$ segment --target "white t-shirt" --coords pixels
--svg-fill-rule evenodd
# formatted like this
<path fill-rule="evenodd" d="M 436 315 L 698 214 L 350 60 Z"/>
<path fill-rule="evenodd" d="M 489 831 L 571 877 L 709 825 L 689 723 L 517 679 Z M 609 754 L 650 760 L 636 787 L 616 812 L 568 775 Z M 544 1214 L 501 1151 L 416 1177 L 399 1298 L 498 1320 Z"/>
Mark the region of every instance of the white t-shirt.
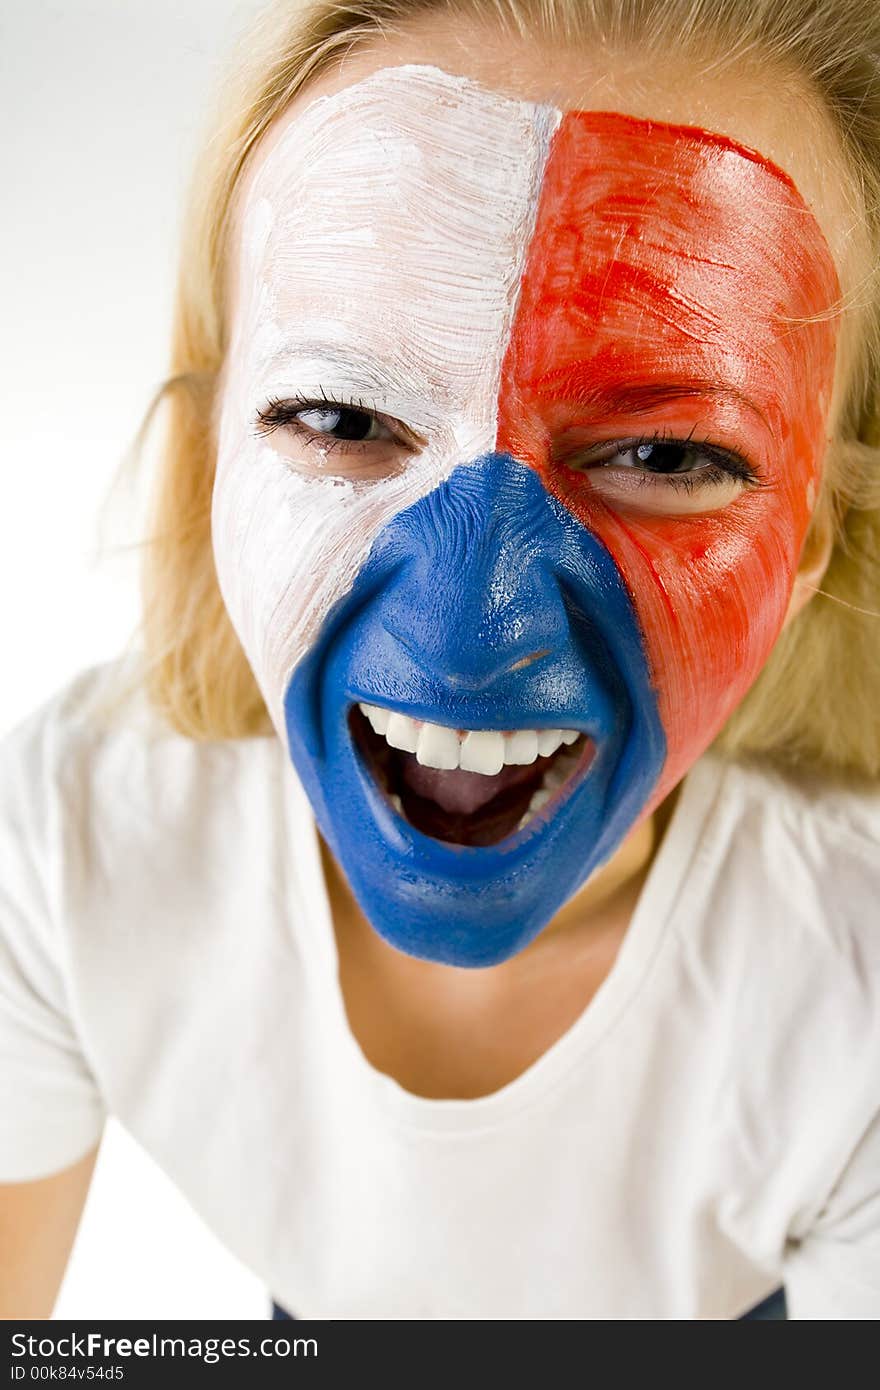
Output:
<path fill-rule="evenodd" d="M 577 1021 L 533 1066 L 495 1093 L 473 1100 L 432 1100 L 412 1094 L 368 1064 L 347 1024 L 315 824 L 306 798 L 277 736 L 205 744 L 169 732 L 138 698 L 102 727 L 88 708 L 124 666 L 121 662 L 85 671 L 0 741 L 0 1180 L 38 1178 L 70 1164 L 96 1143 L 109 1110 L 149 1151 L 228 1247 L 258 1275 L 278 1301 L 300 1317 L 382 1319 L 734 1319 L 785 1282 L 790 1318 L 880 1318 L 880 793 L 704 756 L 691 771 L 611 973 Z"/>

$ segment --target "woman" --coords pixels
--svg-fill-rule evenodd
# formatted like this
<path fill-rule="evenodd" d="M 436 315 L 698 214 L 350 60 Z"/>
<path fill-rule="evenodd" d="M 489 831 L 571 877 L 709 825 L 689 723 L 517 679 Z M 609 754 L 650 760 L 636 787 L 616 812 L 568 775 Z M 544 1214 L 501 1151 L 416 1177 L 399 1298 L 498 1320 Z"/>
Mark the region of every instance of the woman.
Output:
<path fill-rule="evenodd" d="M 123 665 L 85 673 L 4 742 L 7 1081 L 18 1122 L 5 1152 L 3 1207 L 20 1255 L 10 1311 L 44 1317 L 51 1308 L 107 1109 L 118 1115 L 287 1310 L 314 1317 L 735 1318 L 786 1288 L 791 1317 L 869 1317 L 878 1314 L 878 951 L 871 930 L 878 810 L 877 655 L 866 616 L 877 596 L 877 160 L 880 36 L 874 11 L 814 6 L 794 20 L 759 5 L 628 5 L 272 7 L 198 178 L 181 278 L 168 446 L 145 576 L 144 661 L 111 710 Z"/>

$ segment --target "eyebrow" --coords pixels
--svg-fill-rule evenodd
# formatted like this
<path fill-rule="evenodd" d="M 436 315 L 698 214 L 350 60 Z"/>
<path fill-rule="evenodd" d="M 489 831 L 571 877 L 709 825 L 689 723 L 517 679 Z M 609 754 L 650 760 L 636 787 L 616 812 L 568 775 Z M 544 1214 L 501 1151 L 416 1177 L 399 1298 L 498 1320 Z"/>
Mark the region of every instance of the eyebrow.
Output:
<path fill-rule="evenodd" d="M 373 363 L 362 351 L 326 341 L 301 339 L 288 341 L 266 359 L 265 368 L 270 370 L 300 364 L 302 359 L 310 359 L 331 371 L 344 372 L 346 376 L 367 390 L 381 391 L 389 386 L 388 372 Z"/>
<path fill-rule="evenodd" d="M 327 378 L 321 383 L 332 393 L 343 384 L 345 390 L 366 397 L 364 406 L 401 419 L 417 434 L 436 426 L 442 418 L 442 411 L 427 398 L 425 383 L 412 373 L 408 374 L 404 363 L 393 369 L 380 358 L 371 357 L 368 349 L 306 337 L 290 339 L 269 355 L 261 367 L 261 371 L 270 373 L 280 369 L 297 376 L 307 370 Z"/>
<path fill-rule="evenodd" d="M 535 383 L 542 393 L 549 391 L 557 400 L 603 414 L 639 415 L 679 401 L 710 396 L 723 401 L 729 401 L 750 412 L 770 431 L 769 421 L 759 406 L 735 386 L 708 379 L 690 376 L 684 379 L 656 381 L 609 381 L 599 377 L 591 363 L 576 362 L 563 371 L 544 374 Z M 343 372 L 350 381 L 360 389 L 380 393 L 390 388 L 388 373 L 357 349 L 317 339 L 290 340 L 272 354 L 265 364 L 270 369 L 293 364 L 297 359 L 313 359 L 329 369 Z M 415 389 L 415 383 L 408 383 L 410 389 Z"/>
<path fill-rule="evenodd" d="M 711 396 L 724 401 L 730 401 L 752 413 L 769 430 L 769 422 L 759 406 L 735 386 L 712 380 L 691 377 L 681 380 L 647 381 L 610 381 L 599 378 L 589 363 L 577 363 L 563 372 L 542 376 L 539 382 L 542 391 L 548 389 L 561 401 L 608 414 L 644 414 L 661 406 L 683 400 Z"/>

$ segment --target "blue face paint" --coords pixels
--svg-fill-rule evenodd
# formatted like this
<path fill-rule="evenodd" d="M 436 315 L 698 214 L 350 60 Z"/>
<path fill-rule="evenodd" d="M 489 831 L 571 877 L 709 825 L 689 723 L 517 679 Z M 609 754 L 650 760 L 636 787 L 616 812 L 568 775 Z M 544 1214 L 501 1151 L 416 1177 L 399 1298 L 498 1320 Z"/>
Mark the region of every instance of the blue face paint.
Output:
<path fill-rule="evenodd" d="M 527 945 L 618 845 L 646 805 L 665 760 L 666 745 L 637 618 L 614 561 L 602 543 L 546 491 L 534 470 L 501 453 L 459 467 L 426 497 L 396 515 L 377 536 L 352 588 L 328 615 L 312 648 L 296 668 L 284 695 L 284 715 L 291 755 L 323 833 L 369 922 L 389 944 L 412 955 L 459 966 L 491 966 L 506 960 Z M 592 761 L 560 804 L 494 846 L 457 845 L 423 834 L 396 812 L 353 733 L 360 701 L 454 728 L 503 730 L 561 728 L 583 730 L 596 745 Z"/>

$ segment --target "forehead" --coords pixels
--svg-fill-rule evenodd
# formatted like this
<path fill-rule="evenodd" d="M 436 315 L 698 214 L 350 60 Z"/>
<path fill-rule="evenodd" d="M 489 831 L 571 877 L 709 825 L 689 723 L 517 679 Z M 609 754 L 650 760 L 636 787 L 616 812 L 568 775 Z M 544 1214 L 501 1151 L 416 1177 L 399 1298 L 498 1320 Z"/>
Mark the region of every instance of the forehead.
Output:
<path fill-rule="evenodd" d="M 725 359 L 734 379 L 749 361 L 772 366 L 793 321 L 828 309 L 838 291 L 832 256 L 821 230 L 787 173 L 757 153 L 719 133 L 603 111 L 563 111 L 553 104 L 518 100 L 427 64 L 404 64 L 378 70 L 348 87 L 317 98 L 280 124 L 247 181 L 240 209 L 239 345 L 260 372 L 296 362 L 297 371 L 359 371 L 351 385 L 372 392 L 394 379 L 399 398 L 381 403 L 394 413 L 426 406 L 425 385 L 434 382 L 437 409 L 463 408 L 483 378 L 493 379 L 527 264 L 529 292 L 541 282 L 545 309 L 568 326 L 572 351 L 626 355 L 649 338 L 665 344 L 665 365 L 718 372 Z M 381 356 L 381 382 L 369 372 Z"/>
<path fill-rule="evenodd" d="M 521 263 L 527 220 L 532 213 L 551 132 L 559 115 L 551 108 L 506 100 L 467 81 L 430 68 L 403 66 L 380 71 L 342 92 L 316 100 L 285 129 L 250 186 L 242 215 L 242 266 L 246 286 L 262 289 L 264 303 L 284 318 L 296 317 L 299 338 L 338 338 L 340 348 L 357 343 L 357 332 L 379 309 L 390 350 L 403 337 L 413 339 L 413 305 L 432 302 L 431 336 L 424 350 L 443 353 L 447 335 L 458 353 L 479 352 L 507 299 Z"/>

